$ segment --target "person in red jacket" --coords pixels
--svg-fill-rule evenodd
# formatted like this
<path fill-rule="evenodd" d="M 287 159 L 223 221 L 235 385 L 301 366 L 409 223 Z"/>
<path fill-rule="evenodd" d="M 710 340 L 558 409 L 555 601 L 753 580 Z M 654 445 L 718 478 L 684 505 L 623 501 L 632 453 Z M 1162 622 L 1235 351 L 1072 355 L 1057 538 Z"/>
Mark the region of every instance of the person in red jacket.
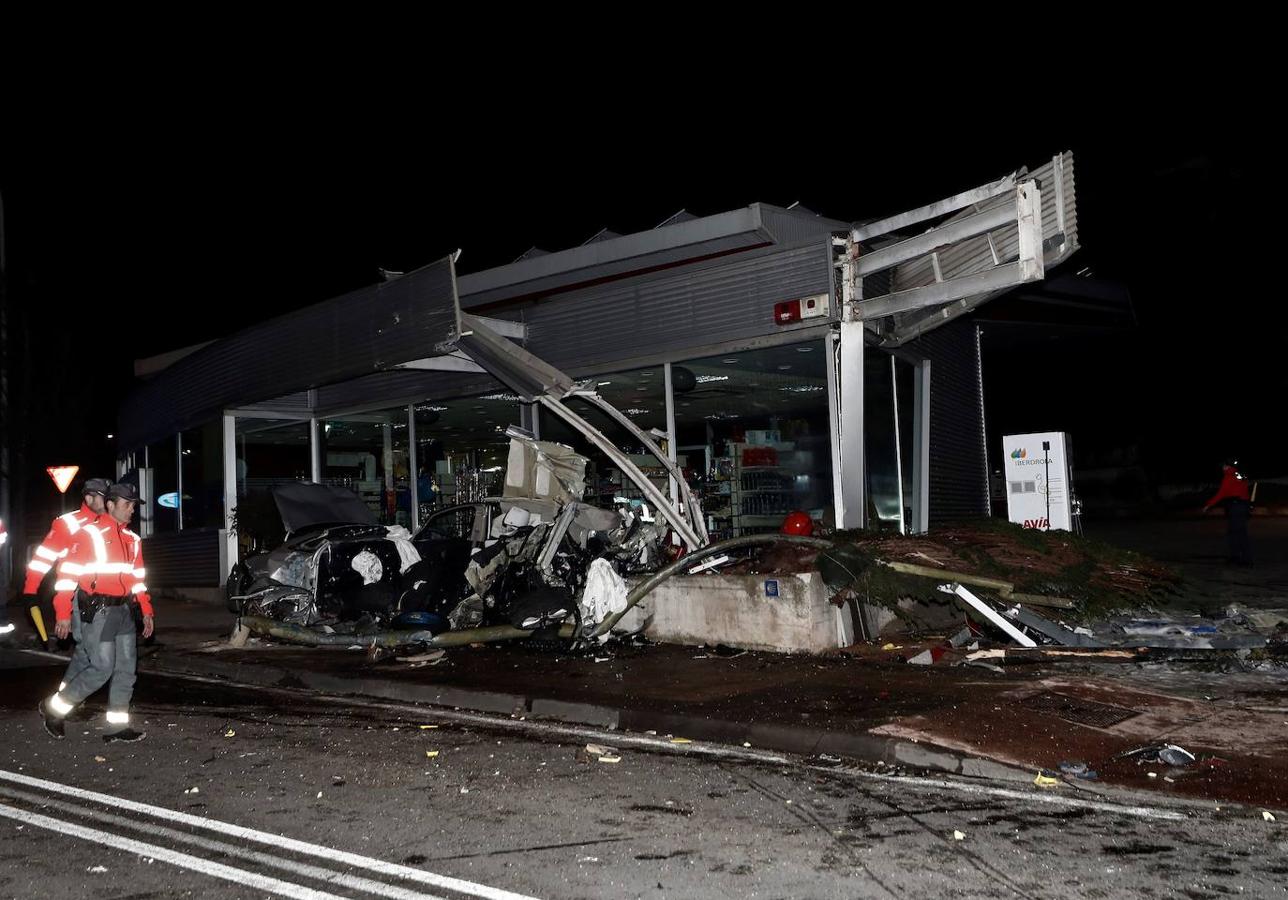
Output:
<path fill-rule="evenodd" d="M 90 478 L 84 482 L 81 490 L 83 503 L 78 510 L 64 514 L 54 519 L 46 536 L 36 548 L 28 565 L 22 592 L 29 608 L 39 608 L 41 604 L 40 593 L 41 583 L 67 553 L 76 535 L 85 525 L 104 512 L 104 496 L 110 485 L 108 479 Z M 74 620 L 72 634 L 78 634 L 79 626 Z"/>
<path fill-rule="evenodd" d="M 130 727 L 129 706 L 136 678 L 137 640 L 132 604 L 137 603 L 142 613 L 144 638 L 151 636 L 154 628 L 153 610 L 146 586 L 141 538 L 127 527 L 140 501 L 136 488 L 129 484 L 112 484 L 106 492 L 106 512 L 78 531 L 66 556 L 58 565 L 54 600 L 57 636 L 66 637 L 71 631 L 73 597 L 79 590 L 82 642 L 87 652 L 89 666 L 65 679 L 65 686 L 39 705 L 46 729 L 54 738 L 64 737 L 64 720 L 68 712 L 110 681 L 105 742 L 142 740 L 146 734 Z"/>
<path fill-rule="evenodd" d="M 1228 563 L 1235 565 L 1252 565 L 1252 556 L 1248 530 L 1248 524 L 1251 508 L 1251 498 L 1249 481 L 1239 469 L 1239 461 L 1231 459 L 1224 464 L 1222 481 L 1217 491 L 1203 506 L 1204 513 L 1218 505 L 1225 505 L 1227 522 Z"/>

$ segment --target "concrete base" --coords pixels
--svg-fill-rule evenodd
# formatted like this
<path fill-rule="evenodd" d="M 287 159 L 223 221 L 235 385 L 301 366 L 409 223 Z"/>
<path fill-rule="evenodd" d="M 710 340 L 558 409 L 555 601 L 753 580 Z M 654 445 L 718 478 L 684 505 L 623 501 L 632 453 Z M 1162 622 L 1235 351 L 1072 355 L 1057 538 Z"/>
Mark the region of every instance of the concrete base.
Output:
<path fill-rule="evenodd" d="M 644 634 L 659 642 L 686 644 L 706 644 L 723 643 L 742 648 L 786 652 L 820 652 L 854 643 L 855 637 L 850 611 L 832 606 L 826 588 L 817 572 L 786 575 L 702 575 L 677 577 L 664 582 L 640 603 L 650 621 Z"/>

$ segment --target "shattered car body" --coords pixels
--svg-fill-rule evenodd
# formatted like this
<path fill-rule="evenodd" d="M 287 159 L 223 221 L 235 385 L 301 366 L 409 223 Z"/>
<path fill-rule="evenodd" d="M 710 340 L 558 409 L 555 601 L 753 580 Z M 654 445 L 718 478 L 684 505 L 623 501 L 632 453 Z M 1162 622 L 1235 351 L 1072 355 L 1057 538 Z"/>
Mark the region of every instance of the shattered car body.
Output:
<path fill-rule="evenodd" d="M 235 568 L 227 584 L 229 607 L 243 616 L 329 633 L 363 635 L 402 627 L 410 644 L 439 633 L 504 624 L 547 637 L 569 620 L 588 629 L 622 608 L 626 592 L 622 575 L 655 568 L 667 553 L 669 529 L 650 515 L 647 507 L 600 508 L 581 502 L 586 459 L 564 446 L 513 434 L 503 496 L 438 510 L 413 537 L 401 528 L 378 525 L 356 495 L 323 485 L 296 484 L 279 487 L 274 495 L 290 535 L 279 549 L 250 558 Z M 352 521 L 334 522 L 342 514 Z"/>
<path fill-rule="evenodd" d="M 701 508 L 677 467 L 651 436 L 596 393 L 593 382 L 578 382 L 491 330 L 484 320 L 462 312 L 457 303 L 455 338 L 440 350 L 459 348 L 528 403 L 539 403 L 575 429 L 609 457 L 643 494 L 644 502 L 607 510 L 584 503 L 586 458 L 563 445 L 540 441 L 517 426 L 507 430 L 511 443 L 502 497 L 439 511 L 412 537 L 402 529 L 381 527 L 352 505 L 357 499 L 334 496 L 315 510 L 308 505 L 330 489 L 320 485 L 289 485 L 274 492 L 290 534 L 282 548 L 239 564 L 228 580 L 228 603 L 245 621 L 366 634 L 399 626 L 415 629 L 406 642 L 422 641 L 441 633 L 503 624 L 527 634 L 548 635 L 572 618 L 583 635 L 625 611 L 627 590 L 621 575 L 654 570 L 680 552 L 698 550 L 709 543 Z M 563 402 L 574 395 L 595 407 L 626 430 L 670 474 L 679 502 L 673 504 L 616 445 Z M 327 521 L 341 502 L 353 517 Z M 288 519 L 288 509 L 308 508 L 310 515 Z M 316 639 L 297 631 L 287 635 L 309 641 Z"/>

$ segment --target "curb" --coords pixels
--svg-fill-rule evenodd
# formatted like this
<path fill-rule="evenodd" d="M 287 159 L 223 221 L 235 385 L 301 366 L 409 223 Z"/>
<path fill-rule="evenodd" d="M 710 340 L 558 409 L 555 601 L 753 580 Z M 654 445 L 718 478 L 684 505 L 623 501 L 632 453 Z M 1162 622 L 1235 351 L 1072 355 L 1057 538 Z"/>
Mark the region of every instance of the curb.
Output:
<path fill-rule="evenodd" d="M 828 754 L 868 763 L 905 767 L 967 777 L 1028 784 L 1034 779 L 1031 771 L 988 759 L 911 741 L 838 730 L 751 723 L 564 701 L 550 698 L 427 685 L 413 685 L 367 677 L 347 678 L 330 674 L 290 669 L 267 663 L 228 662 L 188 654 L 166 661 L 140 660 L 140 669 L 158 674 L 187 674 L 222 677 L 257 686 L 302 689 L 448 707 L 498 715 L 515 716 L 631 732 L 681 735 L 694 740 L 809 756 Z"/>

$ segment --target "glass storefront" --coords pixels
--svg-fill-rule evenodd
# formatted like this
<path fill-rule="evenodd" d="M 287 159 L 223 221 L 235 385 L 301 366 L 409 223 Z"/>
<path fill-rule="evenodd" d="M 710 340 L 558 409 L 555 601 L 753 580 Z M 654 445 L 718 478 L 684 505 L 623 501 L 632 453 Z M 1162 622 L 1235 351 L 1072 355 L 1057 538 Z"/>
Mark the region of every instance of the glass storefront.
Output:
<path fill-rule="evenodd" d="M 700 495 L 712 540 L 778 530 L 788 513 L 802 509 L 818 522 L 832 521 L 832 475 L 825 344 L 820 340 L 698 359 L 673 366 L 677 450 L 684 459 L 685 476 Z"/>
<path fill-rule="evenodd" d="M 411 527 L 410 468 L 407 406 L 320 421 L 319 438 L 321 444 L 322 482 L 351 490 L 360 496 L 381 524 Z"/>
<path fill-rule="evenodd" d="M 422 522 L 433 509 L 472 501 L 501 493 L 509 442 L 504 433 L 509 426 L 521 424 L 520 403 L 517 396 L 499 389 L 484 395 L 415 403 L 417 490 Z"/>
<path fill-rule="evenodd" d="M 152 534 L 178 531 L 178 449 L 176 436 L 172 436 L 148 446 L 146 458 L 151 475 L 151 491 L 148 496 L 151 501 L 142 510 L 141 515 L 148 517 Z"/>
<path fill-rule="evenodd" d="M 276 545 L 284 537 L 271 490 L 280 483 L 312 480 L 316 458 L 322 482 L 356 492 L 381 523 L 413 528 L 439 509 L 502 494 L 509 439 L 504 433 L 511 424 L 535 427 L 541 439 L 567 444 L 588 458 L 586 501 L 601 506 L 644 499 L 644 494 L 603 451 L 561 418 L 499 387 L 483 395 L 441 399 L 318 420 L 240 414 L 234 418 L 237 542 L 242 552 Z M 778 530 L 789 513 L 803 510 L 821 525 L 834 525 L 833 472 L 827 340 L 817 339 L 593 376 L 597 392 L 664 448 L 668 449 L 667 375 L 671 384 L 676 459 L 685 480 L 700 501 L 712 540 Z M 919 384 L 917 362 L 871 348 L 864 355 L 864 482 L 867 526 L 910 531 L 925 513 L 918 505 L 918 447 Z M 154 503 L 149 508 L 154 533 L 224 526 L 223 425 L 222 419 L 148 446 Z M 637 437 L 587 401 L 572 396 L 563 401 L 639 466 L 663 495 L 670 495 L 668 474 Z"/>
<path fill-rule="evenodd" d="M 182 497 L 176 497 L 182 528 L 219 528 L 224 526 L 223 495 L 223 468 L 222 421 L 217 421 L 181 433 L 181 447 Z"/>
<path fill-rule="evenodd" d="M 238 543 L 243 553 L 272 547 L 284 538 L 283 527 L 271 491 L 276 484 L 311 480 L 310 424 L 308 420 L 252 418 L 237 417 L 235 428 L 237 519 Z"/>

